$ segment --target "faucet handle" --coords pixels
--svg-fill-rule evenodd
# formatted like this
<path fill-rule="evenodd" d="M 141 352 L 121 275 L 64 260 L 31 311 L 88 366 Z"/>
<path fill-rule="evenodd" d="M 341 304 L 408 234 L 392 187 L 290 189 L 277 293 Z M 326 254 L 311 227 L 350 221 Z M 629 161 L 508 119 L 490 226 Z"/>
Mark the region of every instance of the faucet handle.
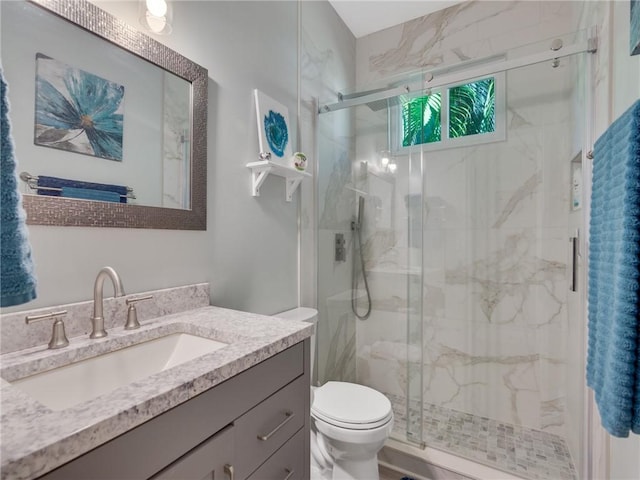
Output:
<path fill-rule="evenodd" d="M 55 318 L 52 329 L 52 336 L 48 346 L 49 349 L 55 349 L 62 348 L 68 345 L 69 341 L 66 335 L 64 323 L 62 319 L 56 317 L 61 317 L 66 315 L 68 311 L 64 310 L 63 311 L 53 312 L 45 314 L 35 315 L 25 317 L 25 323 L 28 324 L 35 322 Z"/>
<path fill-rule="evenodd" d="M 137 317 L 137 312 L 135 306 L 136 302 L 152 299 L 154 295 L 147 295 L 147 296 L 135 298 L 131 298 L 126 300 L 126 304 L 129 305 L 127 315 L 127 321 L 124 327 L 126 331 L 129 330 L 136 329 L 140 327 Z"/>

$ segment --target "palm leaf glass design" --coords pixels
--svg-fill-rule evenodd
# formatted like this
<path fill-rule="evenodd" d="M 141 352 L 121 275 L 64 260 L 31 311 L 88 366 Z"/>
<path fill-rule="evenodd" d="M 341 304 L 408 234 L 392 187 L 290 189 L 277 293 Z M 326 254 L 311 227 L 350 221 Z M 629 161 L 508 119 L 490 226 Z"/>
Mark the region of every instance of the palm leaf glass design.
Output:
<path fill-rule="evenodd" d="M 441 141 L 441 93 L 435 93 L 431 95 L 415 98 L 403 103 L 402 108 L 403 136 L 402 146 L 408 146 Z"/>
<path fill-rule="evenodd" d="M 493 78 L 489 78 L 459 86 L 449 89 L 449 138 L 456 138 L 471 135 L 494 132 L 495 128 L 495 83 Z"/>
<path fill-rule="evenodd" d="M 493 77 L 451 88 L 448 92 L 449 98 L 449 138 L 457 138 L 471 135 L 494 132 L 496 127 L 495 108 L 495 82 Z M 402 143 L 404 147 L 441 141 L 441 120 L 442 98 L 440 93 L 435 93 L 427 96 L 418 97 L 402 103 L 402 114 L 403 134 Z"/>

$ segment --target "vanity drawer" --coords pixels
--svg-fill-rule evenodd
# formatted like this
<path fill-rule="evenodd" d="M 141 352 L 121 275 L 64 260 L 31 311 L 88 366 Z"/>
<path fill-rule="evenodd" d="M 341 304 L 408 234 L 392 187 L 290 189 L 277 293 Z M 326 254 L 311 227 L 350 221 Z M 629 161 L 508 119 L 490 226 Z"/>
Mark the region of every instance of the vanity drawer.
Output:
<path fill-rule="evenodd" d="M 149 480 L 195 480 L 225 478 L 229 474 L 234 452 L 234 436 L 233 425 L 230 425 L 192 450 L 157 474 Z"/>
<path fill-rule="evenodd" d="M 246 480 L 302 480 L 304 477 L 304 434 L 305 430 L 301 428 L 295 436 L 290 439 Z"/>
<path fill-rule="evenodd" d="M 254 470 L 273 454 L 299 430 L 304 426 L 305 419 L 309 412 L 305 410 L 305 396 L 309 389 L 308 376 L 301 376 L 271 396 L 239 418 L 234 422 L 236 438 L 236 454 L 234 463 L 237 467 L 238 478 L 244 478 L 251 474 Z"/>

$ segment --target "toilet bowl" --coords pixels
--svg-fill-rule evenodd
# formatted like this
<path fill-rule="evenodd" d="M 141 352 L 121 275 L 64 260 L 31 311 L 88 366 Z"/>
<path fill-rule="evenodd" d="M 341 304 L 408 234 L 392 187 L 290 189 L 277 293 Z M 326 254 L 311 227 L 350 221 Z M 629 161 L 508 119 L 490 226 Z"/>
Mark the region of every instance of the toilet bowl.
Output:
<path fill-rule="evenodd" d="M 351 383 L 330 381 L 315 390 L 314 400 L 311 409 L 312 427 L 316 433 L 316 441 L 320 438 L 324 443 L 324 447 L 332 461 L 331 477 L 327 472 L 324 476 L 333 480 L 342 479 L 378 479 L 377 453 L 383 446 L 393 427 L 393 415 L 390 402 L 384 395 L 368 387 Z"/>
<path fill-rule="evenodd" d="M 393 425 L 393 414 L 390 401 L 381 393 L 366 386 L 345 382 L 330 381 L 319 387 L 312 387 L 311 404 L 311 479 L 334 480 L 379 480 L 377 454 L 391 433 Z M 300 308 L 273 315 L 279 318 L 317 323 L 317 310 L 308 308 Z M 311 371 L 313 372 L 315 349 L 315 334 L 311 339 Z"/>

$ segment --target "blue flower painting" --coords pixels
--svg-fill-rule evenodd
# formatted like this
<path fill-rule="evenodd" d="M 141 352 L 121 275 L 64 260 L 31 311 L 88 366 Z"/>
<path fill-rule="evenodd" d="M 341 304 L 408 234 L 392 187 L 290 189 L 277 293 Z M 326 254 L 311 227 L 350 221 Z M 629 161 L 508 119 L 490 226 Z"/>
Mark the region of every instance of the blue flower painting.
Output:
<path fill-rule="evenodd" d="M 100 77 L 70 66 L 39 53 L 36 57 L 37 64 L 36 85 L 35 144 L 89 155 L 112 160 L 123 161 L 123 111 L 124 87 Z"/>
<path fill-rule="evenodd" d="M 269 110 L 269 114 L 264 116 L 264 123 L 265 135 L 272 152 L 278 157 L 283 157 L 288 143 L 288 131 L 286 122 L 284 118 L 280 113 Z"/>

